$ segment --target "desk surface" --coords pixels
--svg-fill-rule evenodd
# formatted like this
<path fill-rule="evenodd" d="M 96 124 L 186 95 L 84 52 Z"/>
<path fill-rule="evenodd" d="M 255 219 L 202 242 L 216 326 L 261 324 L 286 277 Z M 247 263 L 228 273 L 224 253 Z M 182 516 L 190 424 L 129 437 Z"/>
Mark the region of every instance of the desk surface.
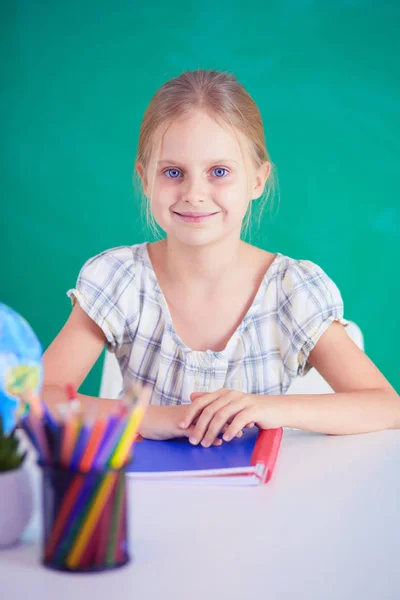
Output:
<path fill-rule="evenodd" d="M 166 482 L 129 482 L 131 549 L 134 558 L 130 565 L 113 572 L 98 574 L 63 574 L 46 569 L 39 564 L 40 519 L 38 505 L 22 545 L 0 553 L 0 580 L 1 598 L 8 600 L 28 599 L 33 596 L 42 600 L 108 600 L 112 597 L 137 599 L 190 600 L 267 598 L 271 600 L 301 599 L 334 600 L 397 600 L 400 596 L 400 430 L 349 436 L 328 436 L 288 430 L 284 434 L 281 451 L 273 478 L 267 485 L 249 488 L 205 486 Z M 39 478 L 36 467 L 32 467 L 37 505 L 39 500 Z"/>

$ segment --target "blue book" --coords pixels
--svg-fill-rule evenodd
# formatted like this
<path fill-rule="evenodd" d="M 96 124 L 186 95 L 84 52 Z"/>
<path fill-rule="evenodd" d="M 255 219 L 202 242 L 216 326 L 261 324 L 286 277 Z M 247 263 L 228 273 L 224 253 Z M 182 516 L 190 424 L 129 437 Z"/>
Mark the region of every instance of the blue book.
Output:
<path fill-rule="evenodd" d="M 137 479 L 154 479 L 167 478 L 171 480 L 182 480 L 203 483 L 216 483 L 254 485 L 267 482 L 271 477 L 279 451 L 283 431 L 282 428 L 265 430 L 260 431 L 255 427 L 251 429 L 245 429 L 242 437 L 234 439 L 219 446 L 204 448 L 200 445 L 192 446 L 186 438 L 175 439 L 166 441 L 158 441 L 143 439 L 135 443 L 133 458 L 127 469 L 128 474 Z"/>

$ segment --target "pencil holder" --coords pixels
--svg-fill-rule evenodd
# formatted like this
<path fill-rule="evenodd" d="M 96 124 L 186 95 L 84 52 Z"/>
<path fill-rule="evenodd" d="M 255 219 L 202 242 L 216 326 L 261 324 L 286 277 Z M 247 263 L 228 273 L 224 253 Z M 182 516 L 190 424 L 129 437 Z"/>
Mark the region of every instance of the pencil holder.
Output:
<path fill-rule="evenodd" d="M 40 464 L 43 475 L 43 564 L 48 567 L 64 571 L 77 572 L 96 572 L 123 566 L 130 560 L 128 544 L 126 469 L 115 470 L 110 468 L 85 473 L 47 464 Z"/>

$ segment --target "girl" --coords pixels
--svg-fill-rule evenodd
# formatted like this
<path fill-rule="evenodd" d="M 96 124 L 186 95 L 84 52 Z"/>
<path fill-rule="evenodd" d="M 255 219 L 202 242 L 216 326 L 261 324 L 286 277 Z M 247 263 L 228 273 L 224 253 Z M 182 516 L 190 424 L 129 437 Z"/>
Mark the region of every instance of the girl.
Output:
<path fill-rule="evenodd" d="M 270 159 L 266 149 L 261 117 L 256 104 L 234 76 L 219 72 L 200 70 L 185 73 L 163 85 L 154 96 L 145 113 L 141 127 L 135 167 L 154 218 L 167 235 L 160 241 L 110 249 L 89 260 L 82 268 L 75 288 L 67 292 L 74 304 L 70 318 L 44 355 L 44 398 L 50 405 L 59 401 L 67 382 L 79 387 L 105 345 L 117 355 L 126 388 L 134 381 L 153 385 L 152 399 L 141 429 L 142 436 L 158 440 L 187 435 L 191 443 L 206 446 L 222 443 L 219 434 L 228 442 L 246 426 L 273 428 L 284 426 L 334 434 L 348 434 L 400 427 L 400 399 L 387 380 L 346 334 L 342 298 L 335 284 L 316 264 L 261 250 L 242 241 L 240 235 L 253 203 L 273 185 Z M 284 395 L 294 377 L 303 375 L 314 366 L 337 393 L 324 395 Z M 115 407 L 115 401 L 79 396 L 84 404 L 96 403 L 106 409 Z"/>

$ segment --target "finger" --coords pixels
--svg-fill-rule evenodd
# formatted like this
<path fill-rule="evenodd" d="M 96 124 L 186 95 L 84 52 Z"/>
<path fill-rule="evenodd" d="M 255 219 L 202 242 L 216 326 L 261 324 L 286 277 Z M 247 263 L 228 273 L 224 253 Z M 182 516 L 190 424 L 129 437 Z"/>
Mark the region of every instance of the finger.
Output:
<path fill-rule="evenodd" d="M 246 428 L 253 428 L 255 426 L 255 422 L 252 422 L 248 424 L 247 423 Z"/>
<path fill-rule="evenodd" d="M 183 437 L 187 437 L 189 440 L 189 438 L 192 434 L 194 429 L 194 425 L 193 425 L 188 428 L 184 430 L 179 430 L 179 434 L 177 434 L 179 438 L 179 435 Z"/>
<path fill-rule="evenodd" d="M 210 446 L 221 431 L 224 425 L 235 417 L 241 411 L 248 406 L 249 400 L 245 397 L 236 398 L 232 394 L 231 398 L 233 398 L 230 402 L 223 406 L 215 413 L 208 426 L 203 438 L 202 443 L 204 447 Z M 234 435 L 238 434 L 241 428 L 239 428 Z M 223 439 L 226 440 L 224 433 Z M 228 431 L 231 426 L 230 424 L 227 431 Z M 226 398 L 230 398 L 229 394 Z"/>
<path fill-rule="evenodd" d="M 228 428 L 229 424 L 229 423 L 225 425 L 224 426 L 221 431 L 221 433 L 225 433 Z M 243 432 L 242 430 L 235 436 L 239 438 L 243 436 Z"/>
<path fill-rule="evenodd" d="M 239 431 L 246 427 L 246 423 L 252 423 L 254 418 L 254 407 L 247 407 L 236 415 L 227 429 L 223 436 L 223 441 L 229 441 L 235 437 Z"/>
<path fill-rule="evenodd" d="M 185 416 L 179 424 L 180 428 L 184 429 L 190 426 L 195 418 L 197 418 L 202 412 L 205 407 L 214 402 L 220 397 L 225 395 L 229 390 L 222 389 L 215 392 L 202 395 L 194 400 L 191 404 L 187 406 Z"/>
<path fill-rule="evenodd" d="M 216 438 L 212 445 L 215 446 L 221 446 L 223 444 L 223 440 L 219 438 Z"/>
<path fill-rule="evenodd" d="M 194 425 L 193 425 L 181 432 L 181 434 L 185 437 L 189 438 L 193 433 L 194 427 Z M 213 446 L 220 446 L 223 444 L 223 440 L 219 438 L 216 438 L 215 442 L 214 440 Z"/>
<path fill-rule="evenodd" d="M 201 442 L 208 427 L 215 414 L 218 410 L 222 408 L 231 401 L 228 394 L 216 400 L 212 403 L 205 407 L 199 416 L 193 432 L 189 439 L 190 442 L 195 445 Z M 212 441 L 211 439 L 209 445 L 213 442 L 216 437 L 215 435 Z M 221 429 L 224 424 L 226 422 L 221 422 Z"/>
<path fill-rule="evenodd" d="M 190 399 L 193 401 L 204 395 L 205 395 L 209 392 L 194 392 L 190 394 Z"/>

